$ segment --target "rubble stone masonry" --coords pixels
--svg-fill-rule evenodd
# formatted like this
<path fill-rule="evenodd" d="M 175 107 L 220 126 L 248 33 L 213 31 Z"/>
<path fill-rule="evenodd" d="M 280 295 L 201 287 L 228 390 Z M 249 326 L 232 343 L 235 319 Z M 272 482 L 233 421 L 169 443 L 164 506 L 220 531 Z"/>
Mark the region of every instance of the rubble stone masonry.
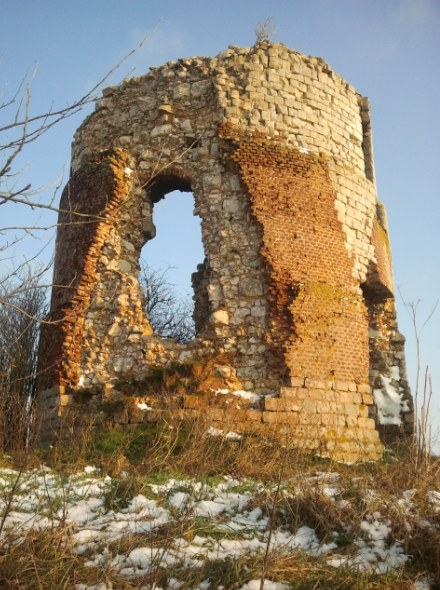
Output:
<path fill-rule="evenodd" d="M 94 110 L 78 130 L 73 143 L 71 177 L 61 198 L 50 320 L 43 331 L 40 349 L 39 407 L 44 417 L 43 436 L 50 437 L 72 408 L 96 415 L 117 400 L 119 410 L 105 414 L 118 425 L 150 421 L 169 409 L 159 394 L 151 396 L 151 378 L 159 368 L 185 367 L 204 359 L 211 369 L 211 387 L 186 392 L 176 399 L 173 412 L 185 418 L 196 415 L 240 432 L 276 430 L 297 444 L 321 454 L 349 461 L 380 456 L 382 449 L 379 432 L 386 443 L 412 431 L 412 403 L 406 379 L 402 337 L 397 328 L 387 223 L 384 208 L 376 196 L 369 103 L 319 58 L 307 57 L 281 45 L 264 41 L 250 48 L 231 47 L 214 58 L 192 58 L 170 63 L 104 91 Z M 193 276 L 196 338 L 186 345 L 154 335 L 145 311 L 145 297 L 139 286 L 141 248 L 148 260 L 148 241 L 155 237 L 154 205 L 173 190 L 194 193 L 195 213 L 201 217 L 204 257 Z"/>

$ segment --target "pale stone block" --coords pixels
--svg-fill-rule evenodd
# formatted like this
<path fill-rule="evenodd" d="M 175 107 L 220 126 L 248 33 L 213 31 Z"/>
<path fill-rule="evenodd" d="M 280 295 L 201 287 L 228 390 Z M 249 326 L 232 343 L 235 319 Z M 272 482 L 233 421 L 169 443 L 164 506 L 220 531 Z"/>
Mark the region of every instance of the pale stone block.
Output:
<path fill-rule="evenodd" d="M 281 387 L 280 390 L 280 396 L 284 398 L 292 398 L 299 399 L 297 395 L 298 391 L 298 387 Z"/>
<path fill-rule="evenodd" d="M 173 89 L 173 93 L 174 99 L 188 98 L 190 96 L 191 90 L 191 85 L 188 83 L 182 83 L 175 85 Z"/>
<path fill-rule="evenodd" d="M 298 418 L 298 422 L 299 424 L 310 425 L 318 425 L 322 423 L 322 418 L 320 414 L 306 413 L 299 413 L 297 414 Z"/>
<path fill-rule="evenodd" d="M 325 390 L 321 389 L 317 389 L 311 388 L 308 391 L 310 400 L 325 400 L 326 398 L 326 394 Z"/>
<path fill-rule="evenodd" d="M 350 415 L 345 417 L 345 424 L 349 427 L 355 427 L 358 423 L 358 416 Z"/>
<path fill-rule="evenodd" d="M 131 264 L 128 261 L 121 259 L 117 261 L 117 269 L 121 272 L 126 273 L 130 273 L 132 272 L 132 268 Z"/>
<path fill-rule="evenodd" d="M 359 416 L 360 412 L 360 408 L 357 404 L 349 403 L 344 403 L 343 405 L 344 409 L 344 413 L 348 416 Z"/>
<path fill-rule="evenodd" d="M 151 131 L 151 137 L 166 136 L 170 135 L 172 131 L 172 125 L 168 124 L 158 126 L 154 127 Z"/>
<path fill-rule="evenodd" d="M 330 405 L 328 402 L 322 401 L 317 401 L 316 404 L 316 411 L 321 414 L 330 412 Z"/>
<path fill-rule="evenodd" d="M 371 394 L 371 388 L 369 384 L 359 384 L 357 388 L 358 392 L 364 394 Z"/>
<path fill-rule="evenodd" d="M 119 325 L 116 321 L 110 328 L 108 331 L 108 335 L 112 337 L 112 336 L 116 336 L 120 334 L 121 330 Z"/>
<path fill-rule="evenodd" d="M 73 396 L 70 394 L 64 394 L 59 396 L 59 405 L 63 407 L 68 405 L 72 403 L 73 399 Z"/>
<path fill-rule="evenodd" d="M 373 419 L 364 417 L 359 417 L 358 420 L 358 424 L 360 428 L 368 430 L 374 430 L 375 428 L 375 422 Z"/>
<path fill-rule="evenodd" d="M 337 421 L 337 416 L 331 413 L 322 413 L 321 416 L 321 423 L 325 426 L 329 427 L 334 426 L 338 426 Z"/>
<path fill-rule="evenodd" d="M 217 310 L 211 314 L 212 321 L 216 324 L 220 324 L 227 325 L 229 324 L 229 315 L 227 311 L 225 310 Z"/>
<path fill-rule="evenodd" d="M 204 191 L 205 190 L 209 191 L 215 189 L 220 189 L 222 185 L 222 178 L 221 174 L 209 173 L 211 174 L 207 174 L 203 175 L 203 179 L 202 179 Z"/>
<path fill-rule="evenodd" d="M 368 407 L 362 404 L 361 404 L 358 406 L 359 410 L 359 416 L 367 418 L 369 416 L 369 412 Z"/>
<path fill-rule="evenodd" d="M 264 423 L 286 424 L 286 423 L 294 425 L 298 422 L 298 414 L 294 413 L 286 412 L 265 412 L 265 410 L 262 414 L 262 418 Z"/>

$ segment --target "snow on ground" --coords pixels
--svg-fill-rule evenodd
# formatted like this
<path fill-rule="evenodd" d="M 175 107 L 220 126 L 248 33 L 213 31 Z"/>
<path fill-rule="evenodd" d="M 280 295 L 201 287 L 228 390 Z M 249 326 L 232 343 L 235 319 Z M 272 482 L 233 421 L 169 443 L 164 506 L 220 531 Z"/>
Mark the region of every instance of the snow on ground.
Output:
<path fill-rule="evenodd" d="M 313 528 L 301 526 L 294 530 L 287 525 L 270 528 L 271 500 L 274 490 L 273 483 L 269 489 L 261 483 L 225 477 L 215 485 L 189 479 L 169 479 L 162 484 L 144 484 L 144 492 L 127 499 L 125 508 L 111 510 L 109 498 L 114 498 L 114 481 L 90 466 L 72 476 L 60 476 L 43 466 L 37 469 L 21 473 L 12 469 L 0 468 L 0 517 L 6 513 L 0 535 L 0 542 L 19 542 L 31 530 L 41 531 L 51 527 L 66 527 L 66 543 L 70 543 L 75 554 L 84 556 L 88 566 L 96 568 L 105 567 L 128 579 L 137 579 L 160 567 L 168 568 L 177 565 L 190 569 L 199 566 L 208 560 L 222 560 L 265 553 L 269 544 L 271 550 L 289 553 L 295 550 L 326 558 L 328 564 L 337 567 L 343 565 L 380 574 L 404 564 L 410 559 L 399 542 L 391 537 L 391 521 L 378 512 L 364 515 L 357 528 L 353 528 L 353 551 L 339 555 L 338 534 L 335 530 L 332 541 L 324 543 Z M 347 500 L 340 498 L 339 477 L 338 473 L 319 473 L 306 479 L 308 485 L 342 507 L 347 505 Z M 201 518 L 205 524 L 194 536 L 169 537 L 162 547 L 158 542 L 147 544 L 150 535 L 178 522 L 197 523 Z M 140 545 L 125 553 L 109 546 L 113 542 L 138 536 Z M 414 490 L 407 490 L 397 502 L 402 509 L 410 511 Z M 266 580 L 265 590 L 288 590 L 290 585 Z M 280 487 L 284 500 L 301 492 L 288 486 L 287 482 Z M 440 509 L 440 495 L 437 490 L 427 493 L 427 501 Z M 250 580 L 240 590 L 260 590 L 260 580 Z M 77 590 L 104 590 L 106 585 L 89 586 L 78 583 Z M 429 588 L 429 583 L 421 579 L 418 588 Z M 179 588 L 179 581 L 175 579 L 174 588 Z"/>

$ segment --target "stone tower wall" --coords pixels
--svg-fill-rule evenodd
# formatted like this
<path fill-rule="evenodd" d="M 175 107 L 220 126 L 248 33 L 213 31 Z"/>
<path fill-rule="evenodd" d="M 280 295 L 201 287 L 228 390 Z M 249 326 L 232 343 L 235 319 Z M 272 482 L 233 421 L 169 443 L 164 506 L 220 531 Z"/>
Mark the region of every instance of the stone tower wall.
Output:
<path fill-rule="evenodd" d="M 324 454 L 334 452 L 339 440 L 343 457 L 378 456 L 381 449 L 374 421 L 391 436 L 411 427 L 411 409 L 402 350 L 402 339 L 397 330 L 387 228 L 383 207 L 376 198 L 369 103 L 319 58 L 306 57 L 281 45 L 265 42 L 248 49 L 232 47 L 215 58 L 194 58 L 171 63 L 105 91 L 95 110 L 76 133 L 72 154 L 72 174 L 61 201 L 51 313 L 56 322 L 44 332 L 41 348 L 41 405 L 56 415 L 86 392 L 95 400 L 127 395 L 128 383 L 138 382 L 138 397 L 153 368 L 210 355 L 215 358 L 214 371 L 222 389 L 251 391 L 262 396 L 258 407 L 242 415 L 235 426 L 281 424 L 312 426 L 314 435 L 301 435 Z M 191 344 L 181 345 L 155 336 L 143 311 L 144 301 L 138 285 L 140 250 L 155 236 L 154 204 L 174 189 L 194 193 L 195 211 L 201 218 L 205 257 L 194 276 L 197 336 Z M 376 411 L 372 389 L 401 403 L 396 416 L 388 419 Z M 209 416 L 209 394 L 203 402 L 188 395 L 181 403 L 189 411 L 204 404 Z M 407 415 L 403 427 L 400 409 Z"/>

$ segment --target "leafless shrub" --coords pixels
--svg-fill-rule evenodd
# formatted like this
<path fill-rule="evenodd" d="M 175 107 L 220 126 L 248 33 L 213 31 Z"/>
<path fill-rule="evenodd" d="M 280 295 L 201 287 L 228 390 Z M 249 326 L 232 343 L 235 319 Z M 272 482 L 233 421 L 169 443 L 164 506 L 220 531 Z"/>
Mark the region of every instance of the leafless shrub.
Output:
<path fill-rule="evenodd" d="M 416 372 L 414 398 L 414 409 L 415 415 L 414 419 L 415 431 L 413 450 L 415 469 L 421 467 L 426 470 L 430 468 L 432 453 L 432 429 L 430 415 L 430 410 L 433 392 L 432 387 L 431 374 L 428 366 L 422 368 L 421 338 L 424 329 L 428 325 L 436 310 L 438 305 L 438 300 L 434 305 L 424 320 L 420 322 L 418 311 L 420 300 L 412 301 L 406 301 L 400 291 L 401 298 L 411 321 L 416 348 Z M 423 371 L 423 385 L 421 388 L 422 375 Z"/>
<path fill-rule="evenodd" d="M 148 35 L 103 76 L 81 97 L 62 107 L 55 107 L 53 102 L 43 113 L 32 114 L 31 104 L 32 94 L 31 89 L 32 81 L 35 76 L 35 70 L 29 75 L 25 75 L 18 87 L 12 95 L 0 102 L 0 114 L 5 122 L 0 127 L 0 206 L 13 203 L 26 205 L 33 208 L 42 208 L 56 210 L 52 202 L 45 200 L 36 200 L 38 195 L 41 191 L 30 184 L 21 182 L 21 169 L 18 164 L 19 157 L 27 147 L 39 139 L 54 127 L 83 110 L 86 106 L 96 101 L 103 86 L 122 65 L 126 61 L 144 45 L 149 37 Z"/>
<path fill-rule="evenodd" d="M 51 235 L 57 224 L 49 222 L 41 222 L 38 215 L 42 212 L 60 212 L 55 203 L 62 180 L 58 170 L 53 174 L 57 180 L 49 182 L 47 186 L 35 186 L 23 178 L 23 164 L 28 156 L 29 148 L 49 132 L 96 101 L 104 85 L 109 82 L 115 72 L 135 53 L 147 42 L 149 35 L 109 70 L 82 96 L 63 106 L 56 106 L 56 99 L 42 112 L 34 112 L 32 108 L 32 82 L 35 76 L 35 71 L 25 75 L 18 87 L 8 95 L 0 96 L 0 205 L 2 212 L 12 211 L 18 220 L 9 226 L 0 220 L 0 263 L 6 264 L 11 270 L 0 278 L 0 303 L 5 302 L 9 310 L 14 306 L 18 307 L 21 301 L 17 297 L 17 277 L 25 275 L 51 241 L 51 236 L 47 240 L 37 241 L 35 247 L 27 247 L 30 254 L 16 262 L 14 249 L 29 237 L 40 240 L 43 235 Z M 20 225 L 19 217 L 24 210 L 33 212 L 33 218 L 24 225 Z M 71 212 L 78 217 L 78 223 L 85 222 L 80 213 Z M 13 293 L 8 292 L 13 282 Z"/>
<path fill-rule="evenodd" d="M 35 390 L 35 385 L 39 331 L 39 323 L 44 315 L 46 307 L 46 290 L 39 285 L 39 277 L 30 275 L 18 277 L 12 282 L 0 283 L 0 448 L 7 450 L 19 449 L 25 446 L 32 418 L 32 409 Z"/>
<path fill-rule="evenodd" d="M 256 44 L 266 41 L 269 41 L 272 36 L 276 33 L 276 29 L 272 22 L 272 18 L 270 17 L 259 22 L 255 30 L 256 40 Z"/>
<path fill-rule="evenodd" d="M 181 343 L 185 343 L 194 339 L 195 335 L 195 329 L 192 316 L 193 308 L 192 303 L 188 297 L 180 298 L 173 284 L 169 282 L 168 278 L 169 268 L 156 270 L 144 264 L 141 271 L 140 283 L 145 295 L 145 310 L 148 315 L 151 325 L 155 333 L 165 338 L 171 338 Z"/>

